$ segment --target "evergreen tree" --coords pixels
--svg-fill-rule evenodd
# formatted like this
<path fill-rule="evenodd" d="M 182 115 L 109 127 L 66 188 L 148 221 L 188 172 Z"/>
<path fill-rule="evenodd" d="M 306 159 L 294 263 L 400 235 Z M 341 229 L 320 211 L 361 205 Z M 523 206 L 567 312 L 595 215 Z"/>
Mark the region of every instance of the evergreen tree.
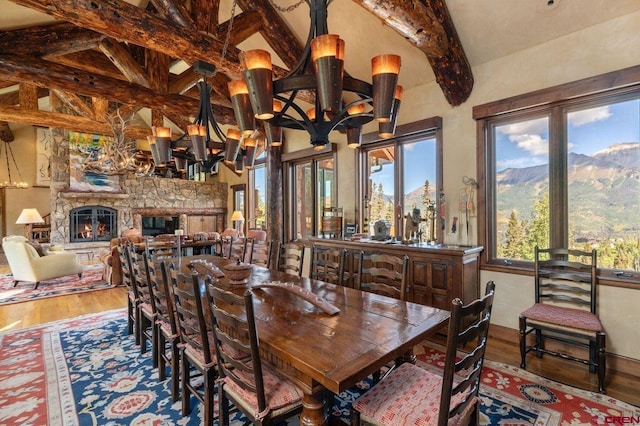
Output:
<path fill-rule="evenodd" d="M 524 244 L 521 258 L 525 260 L 534 260 L 534 248 L 536 245 L 540 247 L 548 247 L 550 243 L 550 224 L 549 199 L 547 195 L 546 195 L 534 202 L 534 210 L 532 213 L 531 221 L 530 225 L 525 228 L 526 239 Z"/>
<path fill-rule="evenodd" d="M 502 257 L 512 259 L 521 259 L 523 255 L 523 251 L 525 242 L 525 228 L 526 224 L 524 221 L 520 222 L 516 211 L 514 209 L 510 215 L 506 232 L 506 242 L 502 250 Z"/>

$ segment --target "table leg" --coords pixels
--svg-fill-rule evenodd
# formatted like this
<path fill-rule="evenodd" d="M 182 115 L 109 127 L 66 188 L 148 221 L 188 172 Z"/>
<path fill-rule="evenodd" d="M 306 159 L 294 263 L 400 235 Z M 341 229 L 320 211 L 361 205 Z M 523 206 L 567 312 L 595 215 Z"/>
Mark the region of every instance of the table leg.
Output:
<path fill-rule="evenodd" d="M 303 426 L 327 425 L 328 418 L 325 406 L 325 394 L 324 389 L 314 394 L 303 394 L 302 404 L 303 408 L 300 417 L 300 425 Z"/>

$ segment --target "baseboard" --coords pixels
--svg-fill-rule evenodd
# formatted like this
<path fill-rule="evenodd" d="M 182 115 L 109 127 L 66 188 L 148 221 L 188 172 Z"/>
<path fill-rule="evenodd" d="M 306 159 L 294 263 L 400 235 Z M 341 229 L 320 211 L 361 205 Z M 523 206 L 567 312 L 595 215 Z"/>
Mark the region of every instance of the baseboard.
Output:
<path fill-rule="evenodd" d="M 612 370 L 637 377 L 639 377 L 640 367 L 640 360 L 630 358 L 611 353 L 607 353 L 606 365 L 608 370 Z M 519 330 L 513 329 L 507 327 L 491 324 L 489 335 L 490 339 L 498 339 L 515 345 L 519 345 Z M 547 348 L 572 355 L 572 356 L 585 357 L 586 350 L 558 342 L 548 340 L 545 344 Z"/>

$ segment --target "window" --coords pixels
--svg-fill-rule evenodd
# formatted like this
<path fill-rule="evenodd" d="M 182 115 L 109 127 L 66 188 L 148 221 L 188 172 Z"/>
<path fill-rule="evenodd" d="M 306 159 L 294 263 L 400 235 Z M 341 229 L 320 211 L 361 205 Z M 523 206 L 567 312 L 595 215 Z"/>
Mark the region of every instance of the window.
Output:
<path fill-rule="evenodd" d="M 292 218 L 286 231 L 287 238 L 294 239 L 320 235 L 321 219 L 324 208 L 337 207 L 337 188 L 335 156 L 335 146 L 329 144 L 327 149 L 332 151 L 316 153 L 312 150 L 306 150 L 299 153 L 291 153 L 289 158 L 285 163 L 285 169 L 287 178 L 286 183 L 287 187 L 285 193 L 289 197 L 286 201 L 286 217 Z"/>
<path fill-rule="evenodd" d="M 249 198 L 249 226 L 253 229 L 259 229 L 266 230 L 267 223 L 266 222 L 266 167 L 264 163 L 258 164 L 249 172 L 249 185 L 250 189 Z"/>
<path fill-rule="evenodd" d="M 521 267 L 530 267 L 535 246 L 548 247 L 565 247 L 598 251 L 598 265 L 605 275 L 621 277 L 640 277 L 640 227 L 637 220 L 640 207 L 640 89 L 636 88 L 615 89 L 604 93 L 551 102 L 545 105 L 512 112 L 504 111 L 483 120 L 485 154 L 484 163 L 478 167 L 486 170 L 486 201 L 485 260 L 487 264 Z M 555 93 L 563 93 L 559 88 Z"/>
<path fill-rule="evenodd" d="M 440 169 L 440 158 L 441 154 L 439 133 L 440 121 L 429 120 L 421 123 L 428 124 L 429 130 L 412 131 L 410 136 L 405 135 L 389 140 L 366 143 L 361 149 L 361 170 L 363 178 L 363 195 L 364 203 L 362 213 L 363 232 L 373 236 L 376 222 L 386 221 L 390 228 L 390 235 L 406 238 L 419 238 L 423 241 L 438 240 L 435 212 L 437 212 L 437 194 L 441 184 Z M 401 134 L 403 126 L 399 126 L 397 134 Z M 410 128 L 414 130 L 418 123 L 413 123 Z"/>

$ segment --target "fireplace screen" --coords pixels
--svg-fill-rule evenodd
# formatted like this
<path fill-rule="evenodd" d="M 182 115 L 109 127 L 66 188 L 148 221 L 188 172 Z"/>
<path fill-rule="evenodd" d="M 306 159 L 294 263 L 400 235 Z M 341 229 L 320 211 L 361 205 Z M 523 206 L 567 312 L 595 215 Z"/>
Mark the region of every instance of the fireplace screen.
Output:
<path fill-rule="evenodd" d="M 70 242 L 109 241 L 117 236 L 117 211 L 111 208 L 96 206 L 89 206 L 73 209 L 70 214 Z"/>

